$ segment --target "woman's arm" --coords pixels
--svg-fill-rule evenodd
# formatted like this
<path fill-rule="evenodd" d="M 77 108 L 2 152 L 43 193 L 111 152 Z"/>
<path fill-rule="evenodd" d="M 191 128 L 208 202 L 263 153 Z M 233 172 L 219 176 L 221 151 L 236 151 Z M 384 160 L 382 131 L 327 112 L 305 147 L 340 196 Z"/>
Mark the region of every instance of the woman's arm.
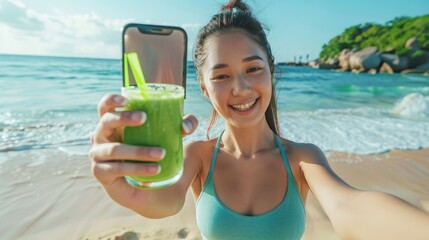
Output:
<path fill-rule="evenodd" d="M 308 145 L 300 165 L 304 175 L 306 183 L 327 214 L 336 232 L 344 239 L 429 239 L 429 214 L 423 212 L 394 196 L 379 192 L 358 190 L 350 186 L 337 176 L 330 167 L 322 151 L 316 146 L 312 145 Z"/>

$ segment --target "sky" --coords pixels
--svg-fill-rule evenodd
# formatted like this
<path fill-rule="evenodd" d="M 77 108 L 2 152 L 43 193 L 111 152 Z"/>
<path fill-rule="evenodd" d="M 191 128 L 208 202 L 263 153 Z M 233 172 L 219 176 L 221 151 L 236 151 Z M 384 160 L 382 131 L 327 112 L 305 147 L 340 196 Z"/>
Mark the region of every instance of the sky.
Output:
<path fill-rule="evenodd" d="M 121 31 L 123 26 L 128 23 L 146 23 L 150 24 L 179 26 L 185 29 L 188 35 L 188 58 L 192 60 L 192 49 L 198 30 L 207 23 L 226 1 L 215 0 L 65 0 L 0 0 L 0 54 L 14 54 L 106 58 L 121 58 Z M 363 0 L 355 1 L 333 0 L 258 0 L 246 1 L 260 21 L 270 29 L 267 35 L 277 62 L 284 61 L 292 61 L 294 57 L 302 56 L 304 60 L 307 54 L 313 59 L 317 58 L 323 45 L 350 26 L 369 22 L 383 24 L 396 17 L 405 16 L 413 17 L 429 14 L 429 0 Z"/>

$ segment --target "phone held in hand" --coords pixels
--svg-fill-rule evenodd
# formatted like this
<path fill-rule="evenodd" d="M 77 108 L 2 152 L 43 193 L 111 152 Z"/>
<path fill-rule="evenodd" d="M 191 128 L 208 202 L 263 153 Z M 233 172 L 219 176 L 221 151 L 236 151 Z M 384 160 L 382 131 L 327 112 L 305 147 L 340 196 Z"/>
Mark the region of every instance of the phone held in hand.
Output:
<path fill-rule="evenodd" d="M 162 160 L 157 162 L 145 161 L 136 161 L 132 159 L 124 160 L 138 164 L 157 164 L 161 170 L 158 174 L 147 176 L 125 176 L 126 181 L 132 186 L 145 189 L 158 189 L 174 184 L 179 180 L 183 172 L 183 146 L 181 130 L 186 81 L 186 63 L 187 37 L 185 31 L 179 27 L 136 24 L 125 25 L 123 32 L 123 65 L 123 82 L 122 93 L 129 101 L 123 110 L 127 111 L 137 111 L 144 112 L 147 117 L 143 125 L 137 126 L 128 126 L 123 128 L 123 143 L 131 145 L 150 147 L 159 147 L 165 150 Z"/>

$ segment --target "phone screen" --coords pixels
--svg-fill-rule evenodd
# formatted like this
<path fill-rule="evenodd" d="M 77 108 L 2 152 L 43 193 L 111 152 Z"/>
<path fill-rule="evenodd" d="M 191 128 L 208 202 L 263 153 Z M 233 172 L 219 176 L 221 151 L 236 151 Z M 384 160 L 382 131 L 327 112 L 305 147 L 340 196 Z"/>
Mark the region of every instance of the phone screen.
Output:
<path fill-rule="evenodd" d="M 161 83 L 174 84 L 182 86 L 186 89 L 186 65 L 187 37 L 185 31 L 178 27 L 135 24 L 129 24 L 124 27 L 123 34 L 123 53 L 137 52 L 146 82 L 151 83 Z M 124 66 L 123 71 L 129 70 L 129 75 L 130 85 L 136 85 L 135 80 L 130 68 Z"/>

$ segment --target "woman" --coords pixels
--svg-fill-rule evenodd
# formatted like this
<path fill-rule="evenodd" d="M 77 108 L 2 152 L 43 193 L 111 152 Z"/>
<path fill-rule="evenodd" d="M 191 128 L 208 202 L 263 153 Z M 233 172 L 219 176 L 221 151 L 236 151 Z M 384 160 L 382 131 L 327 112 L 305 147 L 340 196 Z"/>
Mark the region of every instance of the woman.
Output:
<path fill-rule="evenodd" d="M 122 96 L 110 94 L 101 100 L 99 106 L 100 121 L 91 141 L 93 145 L 90 155 L 94 177 L 98 179 L 112 199 L 118 203 L 148 218 L 161 218 L 177 214 L 183 207 L 187 190 L 191 186 L 196 202 L 197 223 L 204 238 L 211 239 L 300 239 L 304 231 L 305 219 L 304 203 L 310 189 L 324 209 L 338 234 L 343 238 L 378 239 L 393 239 L 424 238 L 428 233 L 424 226 L 429 226 L 428 215 L 387 194 L 357 190 L 346 184 L 331 169 L 324 155 L 316 145 L 297 143 L 279 137 L 274 86 L 274 59 L 263 28 L 244 3 L 237 1 L 231 1 L 201 29 L 197 39 L 194 59 L 200 85 L 204 94 L 210 101 L 214 108 L 208 134 L 218 114 L 225 120 L 225 130 L 218 138 L 188 143 L 184 148 L 184 173 L 179 182 L 169 187 L 157 190 L 144 190 L 133 188 L 125 182 L 124 175 L 153 175 L 161 171 L 156 164 L 134 164 L 115 161 L 123 159 L 132 159 L 157 162 L 163 158 L 164 150 L 159 148 L 130 146 L 116 142 L 115 128 L 144 124 L 145 114 L 136 112 L 114 112 L 115 108 L 124 105 L 126 100 Z M 190 135 L 199 123 L 193 115 L 184 116 L 183 131 Z"/>

